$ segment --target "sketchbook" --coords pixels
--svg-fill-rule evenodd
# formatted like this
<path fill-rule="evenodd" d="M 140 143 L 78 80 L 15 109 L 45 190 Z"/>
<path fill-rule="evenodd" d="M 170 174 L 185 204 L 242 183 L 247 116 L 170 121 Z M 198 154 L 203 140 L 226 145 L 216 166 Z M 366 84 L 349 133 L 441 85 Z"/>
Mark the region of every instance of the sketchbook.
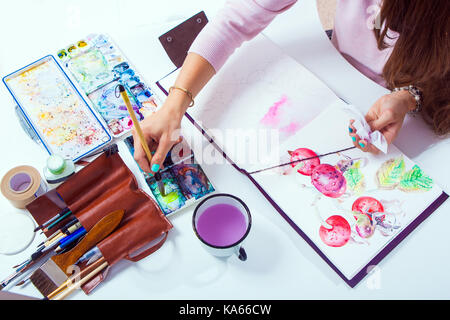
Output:
<path fill-rule="evenodd" d="M 348 148 L 353 146 L 348 133 L 348 125 L 351 117 L 343 108 L 348 105 L 336 96 L 327 86 L 306 69 L 284 53 L 263 35 L 259 35 L 236 51 L 219 72 L 196 98 L 196 105 L 185 114 L 191 121 L 239 171 L 246 175 L 274 207 L 297 232 L 351 288 L 356 286 L 370 271 L 377 264 L 412 231 L 448 198 L 447 194 L 417 165 L 392 144 L 386 154 L 373 155 L 353 149 L 256 173 L 251 172 L 289 162 Z M 174 83 L 177 71 L 156 83 L 165 92 Z"/>

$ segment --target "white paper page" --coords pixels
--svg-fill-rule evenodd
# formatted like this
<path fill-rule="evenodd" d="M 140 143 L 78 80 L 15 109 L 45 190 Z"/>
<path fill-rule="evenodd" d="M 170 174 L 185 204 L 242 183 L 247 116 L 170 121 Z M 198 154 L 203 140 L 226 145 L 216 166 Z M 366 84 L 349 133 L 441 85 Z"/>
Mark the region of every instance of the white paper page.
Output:
<path fill-rule="evenodd" d="M 405 173 L 413 169 L 414 163 L 400 152 L 396 147 L 391 145 L 388 154 L 374 155 L 355 149 L 350 150 L 338 155 L 332 155 L 320 158 L 320 164 L 328 164 L 336 168 L 337 162 L 351 159 L 355 162 L 360 159 L 360 173 L 365 177 L 358 181 L 364 181 L 365 187 L 360 190 L 351 188 L 351 180 L 355 177 L 343 168 L 339 172 L 343 172 L 346 183 L 345 192 L 339 198 L 334 198 L 321 194 L 312 183 L 312 176 L 300 174 L 289 165 L 285 167 L 254 174 L 254 178 L 280 207 L 348 279 L 352 278 L 401 231 L 419 215 L 435 200 L 441 195 L 442 189 L 433 183 L 431 189 L 417 191 L 402 189 L 398 185 L 389 190 L 380 189 L 376 181 L 377 172 L 387 160 L 403 157 L 404 167 L 402 173 L 407 181 Z M 317 154 L 322 154 L 352 146 L 348 131 L 349 116 L 337 106 L 333 106 L 320 114 L 317 118 L 280 146 L 280 158 L 289 159 L 288 150 L 294 151 L 298 148 L 307 148 L 312 150 Z M 359 222 L 366 222 L 367 229 L 360 228 L 356 229 L 356 219 L 351 211 L 356 200 L 364 196 L 371 197 L 379 201 L 383 206 L 384 224 L 391 220 L 397 228 L 388 232 L 382 228 L 382 224 L 372 223 L 363 217 Z M 320 238 L 319 231 L 321 224 L 321 220 L 325 221 L 331 216 L 342 216 L 347 222 L 351 229 L 352 236 L 344 245 L 336 247 L 329 246 Z M 341 240 L 349 236 L 341 234 Z M 376 220 L 372 215 L 372 222 Z M 359 230 L 363 236 L 358 235 Z M 320 195 L 320 199 L 315 198 Z"/>
<path fill-rule="evenodd" d="M 327 107 L 340 100 L 329 88 L 306 69 L 284 53 L 262 34 L 246 43 L 233 54 L 219 72 L 205 87 L 195 100 L 195 106 L 188 109 L 188 113 L 213 137 L 216 142 L 235 163 L 242 168 L 248 169 L 257 163 L 260 157 L 255 158 L 254 151 L 255 137 L 265 136 L 272 139 L 283 141 L 299 130 Z M 165 86 L 173 84 L 173 76 L 170 80 L 160 82 Z M 261 154 L 261 149 L 256 151 Z M 262 143 L 263 147 L 268 144 Z"/>

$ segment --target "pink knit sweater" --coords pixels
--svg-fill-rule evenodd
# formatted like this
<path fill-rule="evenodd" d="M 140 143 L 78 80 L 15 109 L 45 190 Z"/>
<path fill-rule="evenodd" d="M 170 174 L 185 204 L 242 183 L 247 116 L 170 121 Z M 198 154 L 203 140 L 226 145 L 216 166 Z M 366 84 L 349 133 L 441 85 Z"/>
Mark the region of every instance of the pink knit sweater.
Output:
<path fill-rule="evenodd" d="M 218 72 L 228 58 L 243 42 L 251 39 L 259 33 L 279 14 L 290 8 L 298 0 L 229 0 L 213 19 L 207 24 L 191 46 L 190 51 L 198 54 L 205 58 L 214 68 Z M 383 67 L 391 53 L 392 47 L 382 51 L 378 50 L 373 30 L 374 22 L 382 0 L 338 0 L 332 43 L 351 64 L 366 76 L 380 84 L 385 85 L 381 75 Z"/>

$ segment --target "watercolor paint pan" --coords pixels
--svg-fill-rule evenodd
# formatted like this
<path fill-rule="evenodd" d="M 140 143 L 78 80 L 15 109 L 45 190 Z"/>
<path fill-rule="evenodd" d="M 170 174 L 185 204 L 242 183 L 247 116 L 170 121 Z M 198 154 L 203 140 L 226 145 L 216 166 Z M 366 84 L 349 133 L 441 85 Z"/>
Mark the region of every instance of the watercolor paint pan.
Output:
<path fill-rule="evenodd" d="M 140 120 L 154 112 L 161 103 L 160 98 L 156 95 L 154 90 L 147 85 L 143 78 L 108 35 L 104 34 L 91 34 L 78 42 L 58 51 L 59 62 L 64 69 L 70 73 L 82 90 L 89 98 L 93 108 L 99 113 L 114 138 L 119 138 L 131 130 L 131 119 L 128 114 L 123 112 L 123 102 L 118 99 L 114 99 L 108 94 L 113 83 L 118 82 L 126 88 L 131 99 L 138 106 L 135 110 Z M 79 42 L 87 44 L 80 48 Z"/>
<path fill-rule="evenodd" d="M 167 195 L 162 196 L 159 191 L 156 179 L 139 168 L 145 179 L 145 181 L 159 206 L 165 215 L 171 215 L 199 201 L 205 196 L 213 193 L 216 191 L 213 185 L 201 167 L 196 161 L 192 151 L 185 143 L 180 151 L 173 148 L 168 154 L 163 164 L 164 168 L 160 171 Z M 134 144 L 133 137 L 129 136 L 123 140 L 132 157 L 134 157 Z M 179 154 L 184 152 L 184 156 Z M 177 153 L 176 157 L 174 153 Z"/>
<path fill-rule="evenodd" d="M 4 77 L 3 81 L 19 108 L 25 119 L 49 154 L 57 154 L 69 159 L 76 161 L 90 154 L 110 142 L 113 138 L 92 109 L 83 95 L 77 88 L 52 55 L 48 55 Z"/>

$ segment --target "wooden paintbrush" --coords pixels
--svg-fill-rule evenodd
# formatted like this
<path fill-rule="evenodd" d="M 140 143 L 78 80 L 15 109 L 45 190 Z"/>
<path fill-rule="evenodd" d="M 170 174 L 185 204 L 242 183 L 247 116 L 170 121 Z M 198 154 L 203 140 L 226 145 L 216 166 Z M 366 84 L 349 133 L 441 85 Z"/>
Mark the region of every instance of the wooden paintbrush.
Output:
<path fill-rule="evenodd" d="M 72 265 L 88 250 L 96 245 L 116 229 L 122 219 L 124 214 L 124 210 L 118 210 L 109 214 L 96 223 L 83 239 L 73 248 L 69 251 L 59 255 L 55 255 L 40 268 L 35 271 L 29 278 L 33 284 L 44 296 L 48 296 L 51 292 L 55 290 L 67 280 L 68 274 L 66 274 L 68 267 Z"/>
<path fill-rule="evenodd" d="M 119 91 L 126 106 L 129 114 L 132 120 L 133 125 L 135 129 L 141 144 L 147 157 L 149 164 L 151 164 L 152 160 L 152 156 L 149 148 L 139 123 L 129 99 L 128 95 L 124 86 L 122 85 L 118 85 Z M 160 172 L 156 172 L 154 176 L 157 183 L 159 191 L 162 196 L 165 196 L 165 187 Z"/>
<path fill-rule="evenodd" d="M 68 288 L 72 286 L 76 285 L 77 278 L 81 280 L 85 279 L 85 278 L 99 267 L 103 265 L 107 261 L 102 257 L 92 264 L 79 272 L 72 275 L 56 289 L 49 294 L 44 298 L 44 300 L 51 299 L 61 293 Z"/>
<path fill-rule="evenodd" d="M 68 296 L 70 294 L 76 289 L 81 287 L 82 286 L 108 266 L 108 262 L 103 262 L 103 263 L 83 278 L 78 282 L 74 283 L 73 285 L 67 286 L 65 291 L 63 291 L 60 295 L 55 297 L 53 300 L 61 300 Z"/>
<path fill-rule="evenodd" d="M 69 211 L 71 211 L 67 208 L 65 208 L 61 213 L 57 214 L 47 221 L 40 225 L 34 229 L 34 232 L 38 231 L 38 230 L 43 228 L 55 221 L 57 219 L 64 215 Z"/>

